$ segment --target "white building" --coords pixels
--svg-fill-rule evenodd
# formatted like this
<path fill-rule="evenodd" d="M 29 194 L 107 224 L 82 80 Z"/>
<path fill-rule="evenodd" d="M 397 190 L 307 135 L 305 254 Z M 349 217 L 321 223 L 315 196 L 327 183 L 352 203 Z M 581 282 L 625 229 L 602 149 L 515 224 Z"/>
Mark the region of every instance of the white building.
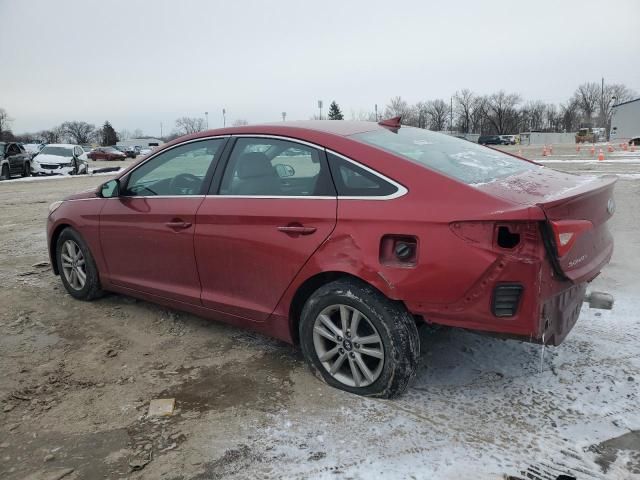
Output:
<path fill-rule="evenodd" d="M 155 138 L 150 137 L 146 138 L 134 138 L 117 142 L 117 146 L 122 146 L 126 147 L 130 146 L 151 147 L 155 147 L 165 144 L 162 140 Z"/>

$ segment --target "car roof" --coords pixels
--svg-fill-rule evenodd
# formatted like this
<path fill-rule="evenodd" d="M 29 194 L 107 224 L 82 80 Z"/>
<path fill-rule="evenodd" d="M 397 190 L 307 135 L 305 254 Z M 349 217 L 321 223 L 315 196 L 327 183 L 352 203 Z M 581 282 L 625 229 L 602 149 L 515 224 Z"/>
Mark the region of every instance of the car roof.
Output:
<path fill-rule="evenodd" d="M 299 121 L 268 123 L 203 131 L 189 136 L 190 139 L 202 138 L 214 135 L 237 134 L 258 134 L 279 135 L 299 137 L 303 137 L 307 134 L 316 134 L 318 133 L 339 136 L 346 136 L 376 130 L 381 130 L 385 128 L 375 122 L 334 120 L 310 120 L 308 121 Z M 184 141 L 185 137 L 181 137 L 179 141 Z"/>
<path fill-rule="evenodd" d="M 62 144 L 48 144 L 45 146 L 50 147 L 67 147 L 71 148 L 76 146 L 78 145 L 72 144 L 64 144 L 60 143 Z"/>

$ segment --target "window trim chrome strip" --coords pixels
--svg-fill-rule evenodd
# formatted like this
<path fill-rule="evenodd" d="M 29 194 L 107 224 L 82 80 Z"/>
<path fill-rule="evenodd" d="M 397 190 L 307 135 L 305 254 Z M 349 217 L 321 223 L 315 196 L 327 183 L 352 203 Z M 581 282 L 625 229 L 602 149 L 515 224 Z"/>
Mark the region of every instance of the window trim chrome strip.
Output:
<path fill-rule="evenodd" d="M 260 199 L 335 200 L 369 200 L 378 201 L 391 200 L 402 197 L 408 193 L 408 189 L 403 185 L 379 172 L 361 163 L 323 146 L 295 138 L 278 135 L 260 134 L 244 134 L 232 134 L 216 135 L 194 139 L 174 145 L 166 149 L 158 151 L 147 158 L 134 168 L 126 173 L 127 176 L 158 155 L 171 150 L 177 147 L 196 142 L 201 141 L 220 138 L 267 138 L 297 143 L 335 155 L 393 185 L 397 190 L 392 194 L 384 196 L 306 196 L 302 195 L 290 196 L 282 195 L 278 196 L 272 195 L 224 195 L 216 194 L 194 195 L 169 195 L 147 196 L 111 197 L 105 199 L 122 198 L 156 199 L 161 198 L 195 198 Z"/>

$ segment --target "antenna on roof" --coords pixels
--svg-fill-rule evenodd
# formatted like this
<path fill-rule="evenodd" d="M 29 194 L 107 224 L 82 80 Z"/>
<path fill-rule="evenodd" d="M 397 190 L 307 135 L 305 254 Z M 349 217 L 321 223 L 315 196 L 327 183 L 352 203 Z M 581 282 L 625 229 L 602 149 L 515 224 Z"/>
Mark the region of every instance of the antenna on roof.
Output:
<path fill-rule="evenodd" d="M 401 126 L 401 116 L 397 116 L 392 118 L 381 120 L 378 124 L 384 127 L 396 128 L 400 128 Z"/>

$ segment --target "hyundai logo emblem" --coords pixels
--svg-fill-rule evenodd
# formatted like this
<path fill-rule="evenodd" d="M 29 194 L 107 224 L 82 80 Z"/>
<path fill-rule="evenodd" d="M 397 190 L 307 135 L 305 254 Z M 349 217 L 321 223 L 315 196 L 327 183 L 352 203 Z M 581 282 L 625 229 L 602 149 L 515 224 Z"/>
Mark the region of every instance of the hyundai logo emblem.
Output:
<path fill-rule="evenodd" d="M 615 202 L 612 197 L 608 200 L 607 207 L 607 211 L 610 215 L 614 214 L 616 206 L 615 207 Z"/>

